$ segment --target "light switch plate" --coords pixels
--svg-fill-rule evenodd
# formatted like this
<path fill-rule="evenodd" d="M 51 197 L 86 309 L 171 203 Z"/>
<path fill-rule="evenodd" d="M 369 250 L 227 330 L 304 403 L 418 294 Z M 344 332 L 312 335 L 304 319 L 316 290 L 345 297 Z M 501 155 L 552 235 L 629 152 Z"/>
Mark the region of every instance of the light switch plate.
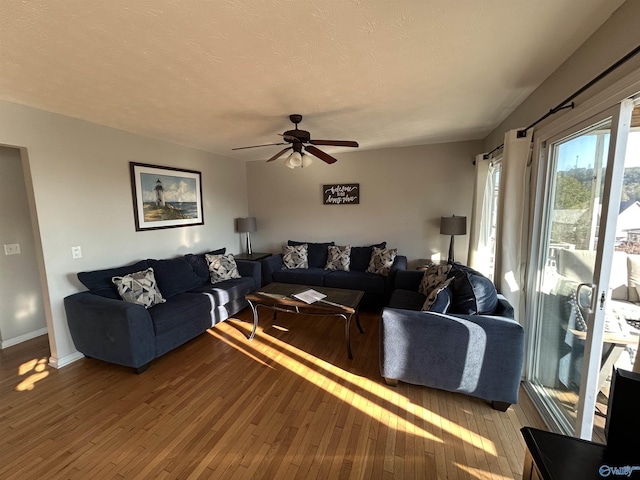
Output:
<path fill-rule="evenodd" d="M 21 254 L 21 250 L 20 245 L 19 243 L 15 243 L 13 244 L 4 244 L 4 247 L 5 255 L 14 255 Z"/>
<path fill-rule="evenodd" d="M 72 254 L 72 258 L 74 259 L 78 259 L 82 258 L 82 254 L 81 247 L 79 246 L 73 246 L 75 247 L 71 247 Z"/>

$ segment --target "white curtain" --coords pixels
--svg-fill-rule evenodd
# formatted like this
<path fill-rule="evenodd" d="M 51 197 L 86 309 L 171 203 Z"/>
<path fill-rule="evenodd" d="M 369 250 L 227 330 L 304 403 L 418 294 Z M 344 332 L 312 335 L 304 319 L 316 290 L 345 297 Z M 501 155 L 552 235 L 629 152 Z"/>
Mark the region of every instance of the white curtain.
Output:
<path fill-rule="evenodd" d="M 469 244 L 468 265 L 489 277 L 492 274 L 490 262 L 490 243 L 491 219 L 487 217 L 491 214 L 491 205 L 490 203 L 493 191 L 491 169 L 491 162 L 485 158 L 485 154 L 476 155 L 475 164 L 475 177 L 474 192 Z M 490 200 L 487 204 L 487 196 Z"/>
<path fill-rule="evenodd" d="M 495 275 L 494 281 L 498 290 L 504 295 L 514 308 L 517 320 L 522 323 L 525 319 L 525 308 L 527 264 L 529 245 L 530 189 L 533 130 L 528 130 L 525 137 L 518 138 L 517 130 L 511 130 L 505 134 L 504 152 L 502 161 L 498 210 Z"/>

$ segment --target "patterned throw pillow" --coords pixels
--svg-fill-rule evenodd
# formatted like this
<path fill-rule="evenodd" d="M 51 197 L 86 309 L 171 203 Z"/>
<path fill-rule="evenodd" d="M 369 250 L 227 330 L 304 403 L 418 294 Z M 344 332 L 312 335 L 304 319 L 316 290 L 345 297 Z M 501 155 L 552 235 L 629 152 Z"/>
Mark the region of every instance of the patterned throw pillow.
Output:
<path fill-rule="evenodd" d="M 209 268 L 211 283 L 214 284 L 226 280 L 236 278 L 242 278 L 238 271 L 234 256 L 231 254 L 225 254 L 214 255 L 206 254 L 205 257 L 207 261 Z"/>
<path fill-rule="evenodd" d="M 328 257 L 325 269 L 332 270 L 350 271 L 350 263 L 351 245 L 346 246 L 328 246 Z"/>
<path fill-rule="evenodd" d="M 423 311 L 428 311 L 436 300 L 439 293 L 443 290 L 448 287 L 453 280 L 453 277 L 447 278 L 452 265 L 446 264 L 448 265 L 430 265 L 426 270 L 424 274 L 418 290 L 421 293 L 427 297 L 422 308 Z"/>
<path fill-rule="evenodd" d="M 128 302 L 143 305 L 146 309 L 155 305 L 166 301 L 162 296 L 157 286 L 153 268 L 148 269 L 122 276 L 116 276 L 112 277 L 112 281 L 116 286 L 119 294 L 122 299 Z"/>
<path fill-rule="evenodd" d="M 308 245 L 306 244 L 292 246 L 288 245 L 283 246 L 283 252 L 282 256 L 284 267 L 288 269 L 308 269 Z"/>
<path fill-rule="evenodd" d="M 374 246 L 372 250 L 371 258 L 367 272 L 388 276 L 391 267 L 397 254 L 397 249 L 378 248 Z"/>

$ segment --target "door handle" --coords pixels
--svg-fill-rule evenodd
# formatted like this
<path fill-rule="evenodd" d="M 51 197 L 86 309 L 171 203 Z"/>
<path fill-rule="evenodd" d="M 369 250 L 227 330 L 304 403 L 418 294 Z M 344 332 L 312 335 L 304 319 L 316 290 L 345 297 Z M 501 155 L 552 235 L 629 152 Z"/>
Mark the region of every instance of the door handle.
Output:
<path fill-rule="evenodd" d="M 579 307 L 586 310 L 590 314 L 594 312 L 595 308 L 596 300 L 595 289 L 596 285 L 591 283 L 580 283 L 576 289 L 576 300 Z M 590 303 L 587 305 L 583 305 L 581 301 L 580 292 L 582 288 L 588 288 L 590 295 Z"/>

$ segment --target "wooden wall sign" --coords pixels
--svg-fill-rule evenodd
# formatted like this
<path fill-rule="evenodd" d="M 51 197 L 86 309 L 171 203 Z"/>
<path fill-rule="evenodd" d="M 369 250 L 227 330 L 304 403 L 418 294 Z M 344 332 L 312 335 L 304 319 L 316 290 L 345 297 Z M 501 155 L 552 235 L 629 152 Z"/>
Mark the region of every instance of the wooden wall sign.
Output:
<path fill-rule="evenodd" d="M 359 204 L 360 196 L 360 191 L 359 184 L 337 184 L 333 185 L 323 185 L 323 204 L 329 205 Z"/>

